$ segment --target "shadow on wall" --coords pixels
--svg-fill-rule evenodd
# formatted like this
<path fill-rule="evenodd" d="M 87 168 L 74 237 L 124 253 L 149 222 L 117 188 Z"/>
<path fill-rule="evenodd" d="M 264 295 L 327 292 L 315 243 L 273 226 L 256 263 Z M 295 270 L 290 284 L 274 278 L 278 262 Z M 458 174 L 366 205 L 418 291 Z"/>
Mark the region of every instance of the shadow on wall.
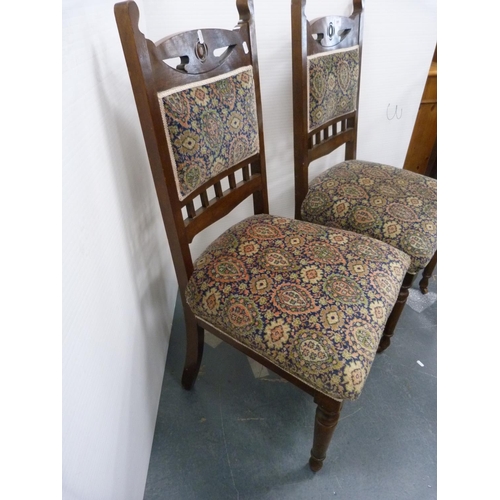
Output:
<path fill-rule="evenodd" d="M 124 418 L 116 424 L 125 427 L 120 434 L 130 436 L 129 440 L 121 445 L 130 449 L 122 449 L 120 460 L 126 465 L 130 454 L 144 445 L 144 436 L 153 436 L 160 391 L 165 363 L 158 363 L 158 348 L 163 349 L 166 357 L 177 291 L 177 284 L 146 154 L 132 95 L 121 89 L 130 89 L 126 70 L 119 76 L 111 72 L 105 75 L 102 69 L 106 59 L 93 48 L 94 81 L 103 83 L 98 87 L 99 101 L 106 127 L 111 167 L 114 173 L 116 192 L 127 242 L 130 267 L 135 285 L 135 294 L 140 305 L 140 314 L 142 338 L 134 337 L 133 357 L 130 361 L 130 393 L 124 397 L 122 412 Z M 138 431 L 137 425 L 144 425 L 144 419 L 137 416 L 138 411 L 133 408 L 139 403 L 142 413 L 149 411 L 149 428 Z M 120 100 L 125 92 L 127 101 L 133 105 L 121 106 Z M 137 383 L 138 373 L 142 379 L 151 383 L 142 385 Z M 125 114 L 122 110 L 134 109 L 134 113 Z M 116 481 L 123 481 L 123 477 L 117 477 Z"/>

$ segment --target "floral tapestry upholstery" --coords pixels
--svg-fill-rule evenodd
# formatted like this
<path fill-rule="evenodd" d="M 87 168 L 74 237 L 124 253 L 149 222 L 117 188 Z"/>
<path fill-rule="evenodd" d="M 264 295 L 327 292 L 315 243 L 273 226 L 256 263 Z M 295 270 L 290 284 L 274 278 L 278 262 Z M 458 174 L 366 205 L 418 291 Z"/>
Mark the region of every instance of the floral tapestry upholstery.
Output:
<path fill-rule="evenodd" d="M 357 110 L 357 100 L 359 73 L 359 46 L 320 54 L 312 55 L 307 58 L 308 63 L 309 123 L 309 131 L 310 131 L 339 116 Z"/>
<path fill-rule="evenodd" d="M 357 399 L 369 373 L 387 319 L 397 298 L 402 281 L 410 262 L 406 254 L 384 243 L 354 233 L 291 219 L 266 215 L 257 215 L 240 222 L 221 235 L 196 261 L 186 292 L 186 299 L 195 315 L 263 356 L 273 363 L 315 389 L 335 399 Z"/>
<path fill-rule="evenodd" d="M 398 168 L 365 161 L 350 160 L 337 165 L 318 176 L 311 182 L 308 193 L 302 205 L 301 214 L 303 220 L 352 231 L 369 236 L 385 242 L 407 253 L 412 260 L 409 272 L 413 274 L 424 268 L 433 256 L 437 246 L 437 180 L 409 171 Z"/>
<path fill-rule="evenodd" d="M 158 94 L 162 114 L 180 199 L 184 198 L 213 176 L 259 152 L 258 126 L 252 67 L 248 66 L 235 71 L 188 86 L 178 87 Z"/>

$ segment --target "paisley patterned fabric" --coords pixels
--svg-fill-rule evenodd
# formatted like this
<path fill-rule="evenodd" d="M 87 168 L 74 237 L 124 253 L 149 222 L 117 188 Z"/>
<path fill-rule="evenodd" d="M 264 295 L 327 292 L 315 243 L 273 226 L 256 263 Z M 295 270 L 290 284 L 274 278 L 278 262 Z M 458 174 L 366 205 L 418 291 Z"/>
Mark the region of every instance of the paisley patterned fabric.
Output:
<path fill-rule="evenodd" d="M 357 399 L 369 372 L 387 319 L 397 298 L 399 289 L 410 262 L 409 257 L 393 247 L 358 234 L 281 217 L 260 215 L 250 217 L 222 234 L 197 260 L 186 290 L 186 299 L 194 314 L 300 379 L 306 384 L 335 399 Z"/>
<path fill-rule="evenodd" d="M 248 66 L 221 76 L 199 82 L 193 85 L 174 88 L 158 94 L 159 102 L 161 108 L 179 194 L 181 200 L 213 176 L 259 152 L 258 127 L 252 67 Z"/>
<path fill-rule="evenodd" d="M 365 161 L 352 160 L 338 164 L 317 177 L 310 184 L 309 190 L 302 206 L 301 213 L 303 220 L 352 231 L 369 236 L 385 242 L 407 253 L 412 260 L 409 272 L 414 274 L 425 267 L 432 257 L 437 248 L 437 180 L 402 169 Z"/>
<path fill-rule="evenodd" d="M 337 117 L 355 110 L 357 100 L 359 73 L 359 46 L 351 47 L 308 57 L 309 112 L 309 131 Z"/>

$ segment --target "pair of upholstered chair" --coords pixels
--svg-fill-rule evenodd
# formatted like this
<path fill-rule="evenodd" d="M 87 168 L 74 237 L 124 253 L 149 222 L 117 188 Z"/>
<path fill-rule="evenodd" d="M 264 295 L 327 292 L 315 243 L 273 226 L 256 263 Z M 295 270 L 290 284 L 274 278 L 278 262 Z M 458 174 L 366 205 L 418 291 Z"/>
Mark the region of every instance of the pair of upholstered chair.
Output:
<path fill-rule="evenodd" d="M 174 34 L 153 44 L 138 30 L 139 10 L 133 1 L 115 4 L 115 14 L 139 115 L 154 182 L 176 272 L 186 323 L 187 345 L 182 385 L 191 390 L 197 376 L 203 354 L 204 330 L 209 331 L 313 396 L 317 405 L 313 444 L 309 461 L 312 471 L 321 469 L 344 399 L 355 400 L 360 394 L 384 335 L 388 339 L 387 326 L 401 297 L 399 291 L 416 272 L 415 258 L 393 244 L 389 244 L 375 231 L 363 231 L 371 215 L 378 221 L 373 197 L 385 200 L 385 211 L 394 215 L 405 245 L 418 241 L 415 226 L 402 224 L 401 217 L 408 219 L 430 211 L 432 183 L 418 177 L 418 186 L 427 190 L 419 194 L 410 174 L 382 166 L 350 161 L 332 170 L 311 185 L 310 195 L 305 197 L 303 168 L 324 148 L 329 136 L 355 140 L 356 114 L 339 94 L 327 103 L 322 92 L 311 93 L 314 102 L 301 90 L 304 101 L 294 103 L 298 110 L 295 132 L 296 174 L 300 212 L 296 219 L 269 215 L 259 74 L 252 0 L 236 0 L 240 19 L 234 30 L 203 29 Z M 324 61 L 315 51 L 303 10 L 304 2 L 293 1 L 292 27 L 294 31 L 294 92 L 324 65 L 351 98 L 358 99 L 353 80 L 359 66 L 360 50 L 344 51 L 347 36 L 342 38 L 342 61 L 330 57 L 331 47 L 326 46 Z M 195 261 L 191 257 L 190 244 L 197 234 L 224 216 L 251 195 L 255 213 L 218 236 Z M 306 112 L 307 107 L 333 108 L 341 104 L 341 118 Z M 357 1 L 349 22 L 359 23 L 360 9 Z M 330 208 L 342 216 L 339 223 L 326 218 Z M 306 126 L 308 115 L 318 118 L 319 128 Z M 343 195 L 346 208 L 354 210 L 352 217 L 337 206 Z M 164 61 L 177 58 L 180 64 L 173 68 Z M 329 130 L 336 122 L 342 123 L 342 132 Z M 337 36 L 326 20 L 326 35 Z M 353 159 L 355 148 L 350 141 L 346 149 Z M 341 224 L 345 217 L 352 226 L 346 231 Z M 396 191 L 405 194 L 405 201 L 395 195 Z M 367 215 L 355 208 L 359 203 Z"/>

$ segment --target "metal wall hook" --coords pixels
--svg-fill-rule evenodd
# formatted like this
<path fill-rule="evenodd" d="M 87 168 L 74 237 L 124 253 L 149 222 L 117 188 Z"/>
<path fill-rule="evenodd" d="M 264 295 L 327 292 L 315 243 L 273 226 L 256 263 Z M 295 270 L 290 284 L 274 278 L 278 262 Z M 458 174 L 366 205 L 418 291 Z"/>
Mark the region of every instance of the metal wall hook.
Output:
<path fill-rule="evenodd" d="M 395 106 L 395 109 L 393 114 L 392 117 L 390 116 L 389 111 L 391 104 L 389 103 L 387 107 L 386 114 L 388 120 L 391 120 L 395 118 L 397 119 L 401 119 L 402 117 L 403 110 L 404 109 L 400 108 L 400 112 L 398 116 L 398 105 Z"/>

